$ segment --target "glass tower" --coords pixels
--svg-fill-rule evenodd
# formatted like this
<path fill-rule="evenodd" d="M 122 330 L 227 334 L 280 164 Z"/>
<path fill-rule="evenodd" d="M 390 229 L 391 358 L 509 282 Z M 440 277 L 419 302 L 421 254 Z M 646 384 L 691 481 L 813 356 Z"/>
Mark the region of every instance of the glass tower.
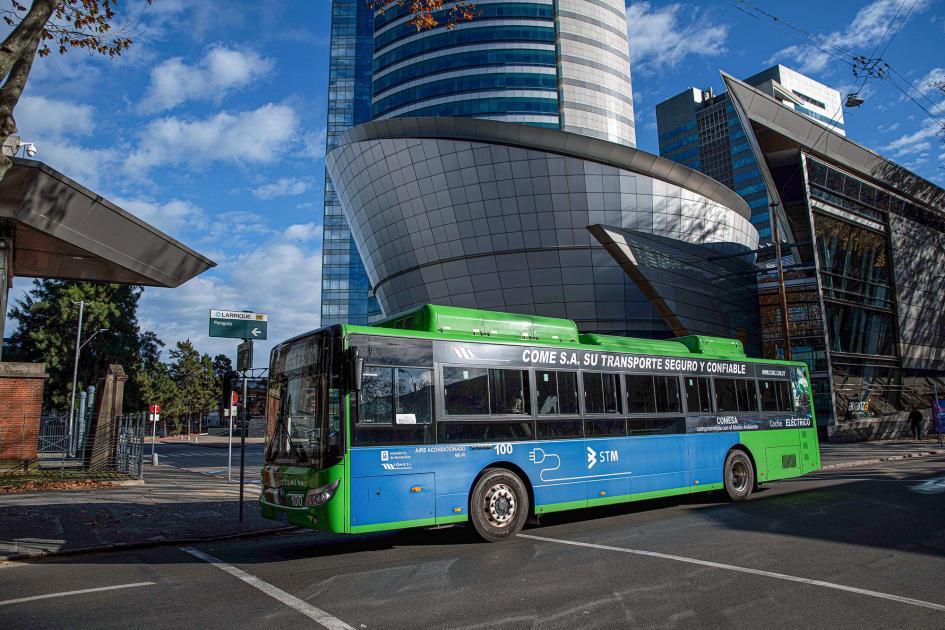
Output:
<path fill-rule="evenodd" d="M 560 129 L 630 146 L 635 145 L 635 134 L 624 0 L 486 0 L 476 3 L 476 17 L 447 29 L 446 11 L 436 16 L 440 27 L 420 31 L 411 23 L 410 2 L 388 4 L 383 11 L 371 12 L 365 0 L 332 0 L 332 18 L 328 118 L 326 151 L 333 149 L 347 128 L 374 119 L 402 117 L 474 117 Z M 343 322 L 364 324 L 382 316 L 330 180 L 326 175 L 322 283 L 322 325 Z"/>
<path fill-rule="evenodd" d="M 758 230 L 762 242 L 770 242 L 772 233 L 769 220 L 768 199 L 765 184 L 751 151 L 743 129 L 726 92 L 716 96 L 711 89 L 690 88 L 685 91 L 658 104 L 656 108 L 660 155 L 704 173 L 734 190 L 745 199 L 752 211 L 751 221 Z M 783 104 L 837 133 L 844 134 L 843 116 L 839 92 L 778 64 L 747 79 L 747 83 L 774 97 Z"/>
<path fill-rule="evenodd" d="M 364 0 L 332 0 L 327 126 L 326 139 L 326 152 L 335 147 L 345 129 L 371 120 L 371 67 L 373 47 L 373 14 Z M 326 170 L 324 188 L 323 248 L 321 326 L 337 323 L 364 324 L 381 312 L 371 294 L 368 280 L 331 181 Z"/>

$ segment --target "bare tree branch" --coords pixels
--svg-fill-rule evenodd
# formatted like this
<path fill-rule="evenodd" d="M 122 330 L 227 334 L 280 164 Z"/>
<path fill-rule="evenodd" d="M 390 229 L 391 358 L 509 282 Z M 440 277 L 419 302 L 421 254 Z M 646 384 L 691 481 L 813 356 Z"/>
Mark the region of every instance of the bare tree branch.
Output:
<path fill-rule="evenodd" d="M 13 66 L 28 47 L 32 47 L 34 55 L 43 33 L 45 25 L 52 15 L 59 0 L 34 0 L 27 14 L 15 27 L 0 46 L 0 77 L 6 77 L 10 72 Z"/>

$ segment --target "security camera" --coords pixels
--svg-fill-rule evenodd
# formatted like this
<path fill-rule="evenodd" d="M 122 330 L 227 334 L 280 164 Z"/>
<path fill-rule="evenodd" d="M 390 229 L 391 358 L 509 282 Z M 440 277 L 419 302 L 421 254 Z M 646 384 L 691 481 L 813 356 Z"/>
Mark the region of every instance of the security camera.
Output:
<path fill-rule="evenodd" d="M 37 152 L 37 149 L 34 143 L 24 143 L 23 145 L 24 151 L 27 156 L 31 158 L 35 156 Z"/>

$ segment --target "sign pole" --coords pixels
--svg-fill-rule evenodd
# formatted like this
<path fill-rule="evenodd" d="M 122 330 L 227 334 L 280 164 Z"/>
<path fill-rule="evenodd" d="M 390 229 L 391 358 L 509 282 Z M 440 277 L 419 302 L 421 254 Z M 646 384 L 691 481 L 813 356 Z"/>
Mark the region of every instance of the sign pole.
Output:
<path fill-rule="evenodd" d="M 152 423 L 152 448 L 151 452 L 152 466 L 157 466 L 156 443 L 156 429 L 157 421 L 154 416 L 154 414 L 150 414 L 150 418 Z"/>
<path fill-rule="evenodd" d="M 232 465 L 233 443 L 233 406 L 231 405 L 227 408 L 229 419 L 229 428 L 228 451 L 228 468 L 227 470 L 228 474 L 227 478 L 229 483 L 232 483 Z"/>
<path fill-rule="evenodd" d="M 239 521 L 243 522 L 244 508 L 243 502 L 244 498 L 245 472 L 245 449 L 248 409 L 247 388 L 247 373 L 244 369 L 242 384 L 243 406 L 241 427 L 240 460 L 239 506 Z"/>

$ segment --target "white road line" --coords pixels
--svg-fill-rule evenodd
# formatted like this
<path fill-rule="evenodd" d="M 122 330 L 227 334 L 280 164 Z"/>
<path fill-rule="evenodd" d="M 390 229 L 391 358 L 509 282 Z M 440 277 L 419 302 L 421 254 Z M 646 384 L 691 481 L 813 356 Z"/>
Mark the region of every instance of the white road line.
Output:
<path fill-rule="evenodd" d="M 902 603 L 933 610 L 945 612 L 945 605 L 896 595 L 807 578 L 726 564 L 657 552 L 590 543 L 550 538 L 518 533 L 518 537 L 544 542 L 548 542 L 588 548 L 632 554 L 676 561 L 719 569 L 756 575 L 793 582 L 849 592 Z"/>
<path fill-rule="evenodd" d="M 322 626 L 331 630 L 355 630 L 353 628 L 339 619 L 299 598 L 292 595 L 248 573 L 213 556 L 192 547 L 183 547 L 179 549 L 209 563 L 243 581 L 306 616 Z"/>
<path fill-rule="evenodd" d="M 154 585 L 154 582 L 141 582 L 94 588 L 47 594 L 21 598 L 8 600 L 0 601 L 0 606 L 8 605 L 38 600 L 68 596 L 105 591 L 130 588 L 152 585 Z"/>

